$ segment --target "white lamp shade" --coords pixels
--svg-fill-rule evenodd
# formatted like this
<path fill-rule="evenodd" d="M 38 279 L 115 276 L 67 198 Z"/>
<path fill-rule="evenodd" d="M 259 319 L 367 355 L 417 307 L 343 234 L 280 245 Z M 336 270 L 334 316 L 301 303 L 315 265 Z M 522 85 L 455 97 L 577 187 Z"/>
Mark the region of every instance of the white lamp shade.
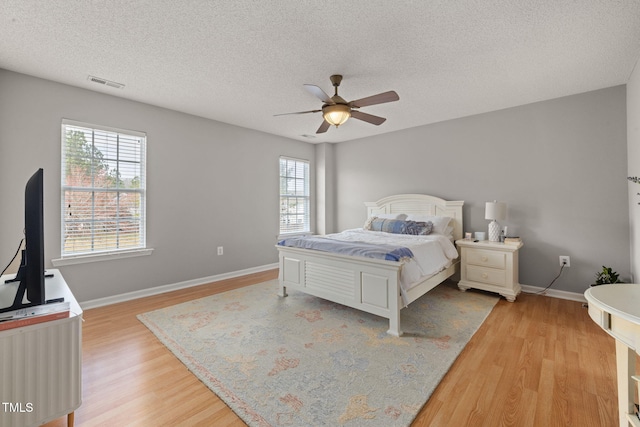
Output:
<path fill-rule="evenodd" d="M 494 202 L 486 202 L 485 211 L 485 219 L 492 220 L 502 220 L 506 218 L 506 204 L 503 202 L 492 201 Z"/>

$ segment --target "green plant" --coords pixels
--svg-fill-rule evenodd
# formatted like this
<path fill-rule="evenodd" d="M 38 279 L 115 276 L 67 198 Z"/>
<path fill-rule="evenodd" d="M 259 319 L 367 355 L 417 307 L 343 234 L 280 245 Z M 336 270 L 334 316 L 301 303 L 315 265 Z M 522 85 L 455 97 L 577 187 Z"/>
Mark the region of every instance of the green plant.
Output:
<path fill-rule="evenodd" d="M 609 284 L 616 283 L 623 283 L 619 278 L 619 274 L 617 272 L 613 271 L 611 267 L 603 266 L 601 271 L 596 273 L 596 278 L 595 285 Z"/>

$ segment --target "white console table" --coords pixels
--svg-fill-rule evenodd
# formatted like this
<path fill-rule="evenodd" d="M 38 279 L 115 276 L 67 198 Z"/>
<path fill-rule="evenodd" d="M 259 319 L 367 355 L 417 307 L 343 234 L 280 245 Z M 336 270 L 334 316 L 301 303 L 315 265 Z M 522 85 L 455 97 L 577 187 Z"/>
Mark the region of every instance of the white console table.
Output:
<path fill-rule="evenodd" d="M 640 295 L 640 284 L 614 284 L 596 286 L 587 290 L 584 295 L 588 302 L 588 311 L 592 320 L 615 339 L 616 349 L 619 417 L 619 426 L 624 427 L 632 426 L 640 427 L 640 420 L 635 413 L 634 394 L 635 396 L 634 384 L 640 389 L 640 378 L 635 373 L 635 361 L 636 353 L 640 354 Z"/>
<path fill-rule="evenodd" d="M 81 405 L 82 333 L 82 310 L 58 270 L 47 270 L 47 273 L 53 273 L 54 277 L 45 279 L 45 291 L 47 300 L 61 297 L 70 302 L 70 317 L 8 330 L 0 331 L 0 426 L 9 427 L 37 426 L 66 415 L 68 425 L 72 427 L 74 420 L 74 411 Z M 15 293 L 16 285 L 11 284 L 5 285 L 5 280 L 13 278 L 13 274 L 0 277 L 0 307 L 11 306 Z"/>

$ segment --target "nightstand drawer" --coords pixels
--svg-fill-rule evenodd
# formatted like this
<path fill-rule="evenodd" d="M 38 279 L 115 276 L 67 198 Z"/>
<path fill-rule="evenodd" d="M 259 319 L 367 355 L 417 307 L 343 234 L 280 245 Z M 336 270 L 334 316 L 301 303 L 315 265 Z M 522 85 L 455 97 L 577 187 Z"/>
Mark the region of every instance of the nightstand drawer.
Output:
<path fill-rule="evenodd" d="M 476 249 L 471 249 L 467 251 L 467 258 L 466 262 L 469 264 L 493 268 L 506 269 L 506 255 L 504 252 L 500 252 L 488 250 Z"/>
<path fill-rule="evenodd" d="M 506 286 L 506 274 L 505 270 L 496 269 L 480 267 L 472 265 L 467 265 L 466 272 L 467 280 L 477 282 L 495 285 L 500 286 Z"/>

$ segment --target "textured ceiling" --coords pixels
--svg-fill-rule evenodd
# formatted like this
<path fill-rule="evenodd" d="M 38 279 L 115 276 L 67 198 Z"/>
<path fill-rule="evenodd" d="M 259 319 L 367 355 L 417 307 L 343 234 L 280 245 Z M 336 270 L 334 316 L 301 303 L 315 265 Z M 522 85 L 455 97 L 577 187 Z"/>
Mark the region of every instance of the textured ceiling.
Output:
<path fill-rule="evenodd" d="M 640 55 L 640 0 L 522 0 L 402 1 L 380 0 L 351 1 L 275 0 L 267 1 L 167 0 L 111 1 L 65 0 L 0 0 L 0 68 L 44 78 L 307 142 L 339 142 L 626 83 Z M 321 102 L 302 88 L 305 83 L 317 84 L 332 96 L 330 74 L 344 74 L 340 95 L 349 101 L 389 90 L 397 91 L 401 101 L 362 108 L 364 112 L 388 118 L 380 127 L 352 119 L 342 126 L 310 139 L 322 121 L 321 113 L 273 117 L 277 114 L 321 108 Z M 86 76 L 93 75 L 126 85 L 121 90 L 89 82 Z"/>

